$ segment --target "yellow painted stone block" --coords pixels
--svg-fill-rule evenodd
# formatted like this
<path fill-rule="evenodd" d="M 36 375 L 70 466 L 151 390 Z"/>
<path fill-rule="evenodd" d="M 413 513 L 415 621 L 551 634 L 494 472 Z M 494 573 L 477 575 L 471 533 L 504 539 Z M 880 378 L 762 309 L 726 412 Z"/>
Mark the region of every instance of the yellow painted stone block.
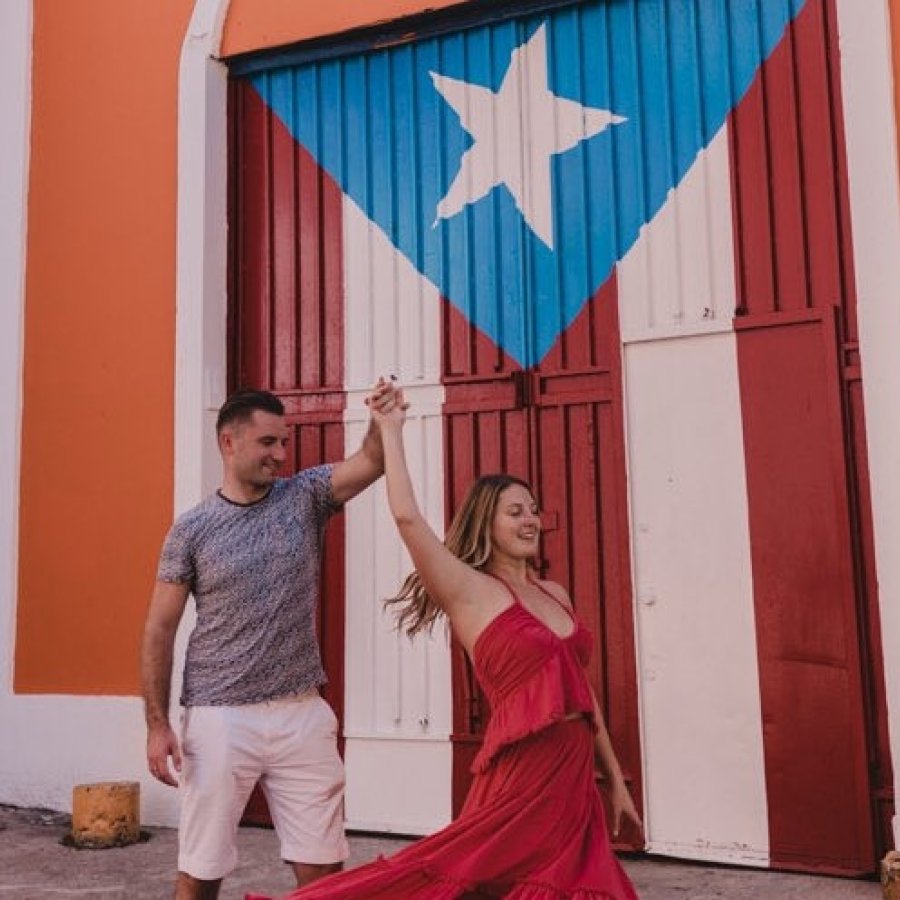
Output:
<path fill-rule="evenodd" d="M 881 864 L 881 875 L 883 894 L 884 900 L 900 900 L 900 852 L 896 851 L 889 851 L 885 856 Z"/>
<path fill-rule="evenodd" d="M 78 847 L 101 848 L 121 846 L 137 842 L 140 838 L 140 787 L 138 782 L 122 782 L 94 783 L 74 786 L 71 841 Z"/>

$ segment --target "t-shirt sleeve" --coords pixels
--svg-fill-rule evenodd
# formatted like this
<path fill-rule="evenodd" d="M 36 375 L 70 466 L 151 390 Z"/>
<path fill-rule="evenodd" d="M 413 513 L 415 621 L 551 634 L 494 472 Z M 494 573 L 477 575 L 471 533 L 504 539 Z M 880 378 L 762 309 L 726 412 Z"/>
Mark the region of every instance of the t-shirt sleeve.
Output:
<path fill-rule="evenodd" d="M 335 500 L 332 487 L 332 475 L 334 466 L 330 464 L 325 464 L 303 470 L 295 476 L 295 487 L 304 493 L 309 499 L 311 506 L 319 520 L 323 521 L 342 509 L 342 504 Z"/>
<path fill-rule="evenodd" d="M 189 583 L 193 584 L 195 576 L 194 560 L 190 538 L 190 531 L 182 521 L 176 521 L 164 539 L 157 572 L 157 580 L 165 582 L 178 583 Z"/>

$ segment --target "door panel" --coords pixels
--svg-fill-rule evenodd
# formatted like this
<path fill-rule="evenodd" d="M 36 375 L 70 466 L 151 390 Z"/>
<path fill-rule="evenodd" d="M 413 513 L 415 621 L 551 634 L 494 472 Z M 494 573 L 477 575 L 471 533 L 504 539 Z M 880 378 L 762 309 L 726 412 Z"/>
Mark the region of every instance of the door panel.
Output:
<path fill-rule="evenodd" d="M 623 430 L 615 283 L 614 278 L 577 319 L 537 368 L 515 368 L 499 377 L 446 378 L 447 509 L 449 518 L 476 476 L 500 470 L 527 479 L 534 487 L 542 508 L 543 541 L 538 567 L 543 576 L 561 583 L 569 590 L 581 618 L 594 634 L 594 651 L 589 673 L 624 771 L 639 807 L 642 793 Z M 454 653 L 454 808 L 458 811 L 469 787 L 468 769 L 477 750 L 489 713 L 464 654 L 457 646 Z M 643 842 L 637 832 L 622 832 L 620 847 L 640 848 Z"/>
<path fill-rule="evenodd" d="M 787 321 L 784 315 L 738 328 L 738 353 L 743 409 L 751 541 L 769 813 L 770 850 L 773 865 L 848 873 L 870 872 L 874 854 L 865 713 L 863 697 L 846 464 L 834 315 L 809 312 Z"/>

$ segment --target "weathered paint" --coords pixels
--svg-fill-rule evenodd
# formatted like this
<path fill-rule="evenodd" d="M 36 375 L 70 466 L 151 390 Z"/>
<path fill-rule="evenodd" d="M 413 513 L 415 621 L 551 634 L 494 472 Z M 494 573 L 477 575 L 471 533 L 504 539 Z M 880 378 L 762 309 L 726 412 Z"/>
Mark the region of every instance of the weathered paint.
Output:
<path fill-rule="evenodd" d="M 868 780 L 876 718 L 885 713 L 867 702 L 866 673 L 874 664 L 880 682 L 880 647 L 870 647 L 868 659 L 861 656 L 868 617 L 878 610 L 855 573 L 865 564 L 860 551 L 870 510 L 851 507 L 849 497 L 858 476 L 852 465 L 851 432 L 845 431 L 845 348 L 855 340 L 856 302 L 846 217 L 842 196 L 846 176 L 843 154 L 834 151 L 843 144 L 840 97 L 830 49 L 836 30 L 832 3 L 810 0 L 764 67 L 732 119 L 732 168 L 735 174 L 735 241 L 738 273 L 737 338 L 748 489 L 772 862 L 776 865 L 848 872 L 870 870 L 874 853 L 872 830 L 875 786 Z"/>
<path fill-rule="evenodd" d="M 732 53 L 716 6 L 670 11 L 667 5 L 588 3 L 444 35 L 439 33 L 371 54 L 254 74 L 251 62 L 243 65 L 267 103 L 324 168 L 469 321 L 521 366 L 536 366 L 612 273 L 615 263 L 631 246 L 750 85 L 760 61 L 771 53 L 798 6 L 767 5 L 756 12 L 739 4 L 730 13 L 740 51 Z M 357 145 L 370 154 L 369 168 L 359 168 Z M 690 100 L 700 77 L 704 85 L 703 103 Z M 404 177 L 416 163 L 428 167 L 420 178 Z M 361 129 L 350 146 L 333 136 Z M 317 100 L 294 106 L 297 93 Z M 518 141 L 531 148 L 524 156 L 514 151 Z M 591 48 L 611 46 L 615 53 L 596 54 Z M 344 122 L 343 109 L 360 111 Z"/>
<path fill-rule="evenodd" d="M 425 834 L 446 824 L 451 819 L 450 798 L 450 678 L 448 638 L 443 628 L 411 640 L 396 630 L 392 617 L 382 609 L 382 599 L 394 595 L 411 567 L 389 514 L 382 484 L 377 485 L 347 508 L 347 588 L 345 758 L 347 770 L 346 809 L 348 828 L 415 834 Z M 441 483 L 443 448 L 440 387 L 411 383 L 405 389 L 414 410 L 406 425 L 410 469 L 427 517 L 440 534 L 444 523 Z M 348 426 L 348 443 L 359 440 L 367 415 L 358 392 L 355 427 Z"/>
<path fill-rule="evenodd" d="M 810 317 L 738 330 L 738 348 L 750 520 L 772 862 L 778 866 L 853 873 L 870 871 L 873 863 L 871 787 L 869 781 L 858 624 L 853 583 L 852 552 L 834 329 L 827 317 Z"/>
<path fill-rule="evenodd" d="M 222 40 L 221 55 L 227 57 L 321 37 L 389 21 L 428 10 L 437 10 L 458 4 L 462 0 L 430 0 L 426 5 L 419 0 L 379 0 L 362 4 L 355 0 L 334 0 L 326 4 L 305 5 L 299 16 L 296 0 L 231 0 Z"/>

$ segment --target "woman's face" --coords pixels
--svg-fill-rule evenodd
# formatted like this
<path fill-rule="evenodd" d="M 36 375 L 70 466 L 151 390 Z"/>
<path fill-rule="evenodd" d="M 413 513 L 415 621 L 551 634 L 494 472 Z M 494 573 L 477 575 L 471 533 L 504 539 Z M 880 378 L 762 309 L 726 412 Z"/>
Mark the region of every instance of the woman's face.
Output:
<path fill-rule="evenodd" d="M 541 528 L 538 506 L 529 490 L 518 484 L 513 484 L 501 491 L 492 523 L 491 534 L 494 553 L 499 553 L 516 559 L 531 558 L 537 555 Z"/>

